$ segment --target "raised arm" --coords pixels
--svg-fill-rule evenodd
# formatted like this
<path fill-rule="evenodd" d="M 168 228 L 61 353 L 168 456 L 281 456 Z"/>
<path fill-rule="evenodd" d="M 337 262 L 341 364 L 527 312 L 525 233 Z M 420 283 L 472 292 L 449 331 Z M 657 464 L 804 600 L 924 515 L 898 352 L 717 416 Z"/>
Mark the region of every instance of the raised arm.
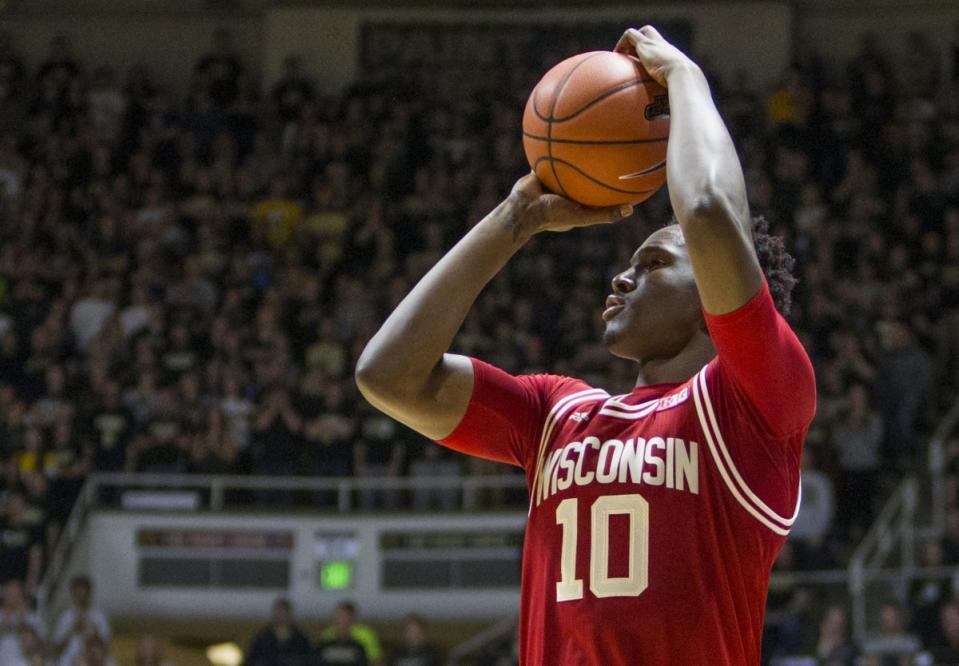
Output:
<path fill-rule="evenodd" d="M 637 55 L 651 76 L 668 89 L 670 108 L 670 132 L 667 157 L 667 180 L 671 203 L 687 245 L 703 307 L 710 314 L 724 314 L 738 309 L 758 292 L 762 283 L 762 272 L 752 243 L 751 222 L 742 170 L 733 142 L 713 102 L 706 79 L 699 67 L 649 25 L 638 30 L 628 29 L 617 46 L 617 50 Z"/>
<path fill-rule="evenodd" d="M 440 440 L 450 434 L 459 423 L 467 409 L 473 388 L 473 367 L 467 358 L 446 352 L 483 287 L 498 273 L 512 255 L 524 245 L 534 233 L 546 230 L 563 231 L 576 227 L 617 221 L 631 213 L 631 207 L 606 209 L 586 208 L 557 195 L 545 193 L 535 174 L 529 174 L 518 181 L 508 198 L 481 221 L 428 272 L 398 306 L 367 345 L 357 363 L 355 378 L 360 391 L 372 405 L 427 437 Z"/>

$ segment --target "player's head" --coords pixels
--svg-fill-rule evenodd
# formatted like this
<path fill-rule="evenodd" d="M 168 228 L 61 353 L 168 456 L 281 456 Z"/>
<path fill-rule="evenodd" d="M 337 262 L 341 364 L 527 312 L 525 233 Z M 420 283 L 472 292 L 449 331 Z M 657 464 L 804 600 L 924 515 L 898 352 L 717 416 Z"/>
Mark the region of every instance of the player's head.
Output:
<path fill-rule="evenodd" d="M 708 334 L 688 252 L 680 227 L 674 222 L 652 233 L 634 254 L 632 265 L 612 279 L 613 296 L 623 302 L 623 308 L 607 320 L 603 341 L 614 355 L 643 363 L 673 358 L 685 349 L 696 336 Z M 794 261 L 787 251 L 780 237 L 769 234 L 767 220 L 757 216 L 752 223 L 753 244 L 777 309 L 785 316 L 791 309 L 791 293 L 796 281 L 792 273 Z"/>

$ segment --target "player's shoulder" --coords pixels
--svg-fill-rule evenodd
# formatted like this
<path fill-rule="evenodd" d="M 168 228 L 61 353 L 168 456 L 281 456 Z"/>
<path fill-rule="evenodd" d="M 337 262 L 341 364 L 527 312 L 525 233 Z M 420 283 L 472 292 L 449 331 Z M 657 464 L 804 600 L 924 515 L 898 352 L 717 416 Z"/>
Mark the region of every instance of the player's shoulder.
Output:
<path fill-rule="evenodd" d="M 609 397 L 608 392 L 601 388 L 595 387 L 582 379 L 564 375 L 545 373 L 521 375 L 517 377 L 540 395 L 545 405 L 549 406 L 561 402 L 567 402 L 573 399 L 591 397 L 596 399 Z"/>

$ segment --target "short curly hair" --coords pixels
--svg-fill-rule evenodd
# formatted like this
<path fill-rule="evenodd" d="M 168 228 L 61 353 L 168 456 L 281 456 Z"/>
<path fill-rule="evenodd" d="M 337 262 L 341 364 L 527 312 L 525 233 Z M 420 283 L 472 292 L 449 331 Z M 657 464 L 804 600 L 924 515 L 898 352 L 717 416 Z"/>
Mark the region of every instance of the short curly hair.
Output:
<path fill-rule="evenodd" d="M 755 250 L 776 308 L 785 318 L 790 314 L 792 306 L 792 292 L 798 280 L 793 273 L 795 259 L 787 250 L 781 236 L 770 233 L 768 221 L 761 215 L 752 218 L 752 237 Z M 673 219 L 667 226 L 679 224 Z"/>

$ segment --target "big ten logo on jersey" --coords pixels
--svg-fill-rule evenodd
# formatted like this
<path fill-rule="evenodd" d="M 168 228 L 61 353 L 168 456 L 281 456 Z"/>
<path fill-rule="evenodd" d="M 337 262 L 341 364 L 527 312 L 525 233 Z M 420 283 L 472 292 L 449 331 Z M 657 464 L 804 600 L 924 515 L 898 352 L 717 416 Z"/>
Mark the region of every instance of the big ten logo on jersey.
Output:
<path fill-rule="evenodd" d="M 687 400 L 689 396 L 689 389 L 687 385 L 680 391 L 660 399 L 657 405 L 656 411 L 662 411 L 673 408 Z"/>

